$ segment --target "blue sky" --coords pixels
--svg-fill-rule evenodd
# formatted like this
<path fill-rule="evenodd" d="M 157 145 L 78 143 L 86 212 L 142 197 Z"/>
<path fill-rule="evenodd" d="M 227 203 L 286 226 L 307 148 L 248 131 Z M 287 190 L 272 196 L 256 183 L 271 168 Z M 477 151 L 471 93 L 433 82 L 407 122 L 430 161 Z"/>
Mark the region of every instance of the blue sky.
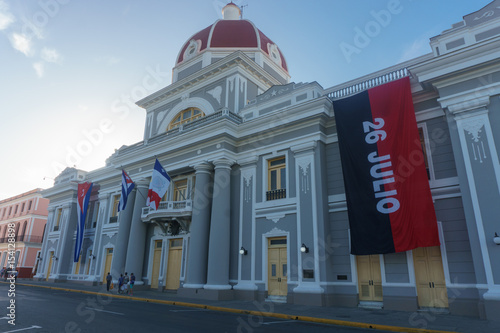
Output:
<path fill-rule="evenodd" d="M 142 140 L 145 112 L 133 102 L 171 83 L 171 71 L 180 48 L 190 36 L 221 18 L 220 9 L 227 1 L 215 0 L 147 0 L 143 1 L 109 0 L 104 1 L 88 0 L 0 0 L 0 110 L 2 117 L 0 128 L 2 143 L 0 147 L 0 200 L 38 187 L 49 188 L 62 167 L 73 166 L 88 171 L 104 166 L 105 160 L 116 149 Z M 310 0 L 233 0 L 237 5 L 244 5 L 243 17 L 250 20 L 279 46 L 285 56 L 293 82 L 317 82 L 327 88 L 430 52 L 428 39 L 451 27 L 465 15 L 478 10 L 488 4 L 490 0 Z M 356 33 L 374 28 L 368 38 L 356 43 Z"/>

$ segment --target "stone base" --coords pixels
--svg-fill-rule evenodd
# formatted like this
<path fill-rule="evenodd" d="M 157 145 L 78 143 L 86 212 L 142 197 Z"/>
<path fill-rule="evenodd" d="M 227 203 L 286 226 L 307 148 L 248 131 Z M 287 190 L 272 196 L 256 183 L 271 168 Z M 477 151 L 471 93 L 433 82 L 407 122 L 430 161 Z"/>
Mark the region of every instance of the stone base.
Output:
<path fill-rule="evenodd" d="M 480 318 L 481 316 L 481 312 L 478 299 L 455 299 L 453 300 L 449 300 L 449 310 L 451 315 L 466 316 Z M 498 315 L 499 312 L 497 312 L 497 317 Z"/>
<path fill-rule="evenodd" d="M 251 301 L 257 300 L 258 298 L 258 294 L 257 290 L 234 290 L 234 298 L 238 300 Z"/>
<path fill-rule="evenodd" d="M 487 320 L 498 321 L 500 321 L 500 315 L 499 317 L 500 311 L 500 300 L 484 300 L 484 305 L 485 315 Z"/>
<path fill-rule="evenodd" d="M 177 292 L 178 295 L 184 297 L 200 299 L 209 300 L 215 300 L 219 301 L 224 300 L 232 300 L 235 298 L 234 294 L 234 290 L 215 290 L 191 288 L 180 288 Z"/>

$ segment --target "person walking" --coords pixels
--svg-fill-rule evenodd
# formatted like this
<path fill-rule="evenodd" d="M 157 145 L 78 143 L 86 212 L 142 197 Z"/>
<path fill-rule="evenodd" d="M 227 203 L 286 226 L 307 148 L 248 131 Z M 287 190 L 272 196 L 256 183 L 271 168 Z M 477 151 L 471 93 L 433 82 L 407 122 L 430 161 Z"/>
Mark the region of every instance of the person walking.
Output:
<path fill-rule="evenodd" d="M 118 293 L 122 293 L 123 289 L 123 285 L 124 279 L 123 274 L 120 274 L 120 276 L 118 280 Z"/>
<path fill-rule="evenodd" d="M 128 294 L 129 290 L 129 277 L 127 272 L 125 272 L 124 280 L 123 282 L 125 291 L 126 289 L 126 294 Z"/>
<path fill-rule="evenodd" d="M 106 277 L 107 289 L 108 293 L 109 292 L 111 283 L 112 281 L 112 277 L 109 271 Z"/>
<path fill-rule="evenodd" d="M 135 276 L 133 273 L 131 273 L 130 278 L 130 294 L 133 295 L 133 285 L 134 287 L 136 277 Z"/>

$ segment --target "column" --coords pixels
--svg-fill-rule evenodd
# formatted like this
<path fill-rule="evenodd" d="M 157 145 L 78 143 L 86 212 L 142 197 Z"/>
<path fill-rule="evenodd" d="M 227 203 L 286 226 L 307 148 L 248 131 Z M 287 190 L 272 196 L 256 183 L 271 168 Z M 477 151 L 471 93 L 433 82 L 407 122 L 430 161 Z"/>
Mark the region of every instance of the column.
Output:
<path fill-rule="evenodd" d="M 212 191 L 211 182 L 213 166 L 208 163 L 202 163 L 194 167 L 196 177 L 194 193 L 192 198 L 193 202 L 193 211 L 190 232 L 190 238 L 187 265 L 186 279 L 183 288 L 202 288 L 206 282 L 208 257 L 208 247 L 210 227 L 210 218 L 212 199 Z"/>
<path fill-rule="evenodd" d="M 45 278 L 46 269 L 49 261 L 49 253 L 48 249 L 50 242 L 48 241 L 48 237 L 51 230 L 53 230 L 55 207 L 48 207 L 48 213 L 45 231 L 44 235 L 41 235 L 44 237 L 42 242 L 41 257 L 41 261 L 39 261 L 39 266 L 36 274 L 34 278 Z"/>
<path fill-rule="evenodd" d="M 63 206 L 63 210 L 60 223 L 61 232 L 60 243 L 54 255 L 57 257 L 57 261 L 56 270 L 52 270 L 56 273 L 55 279 L 60 278 L 61 274 L 64 275 L 70 274 L 74 257 L 74 251 L 75 241 L 72 239 L 75 233 L 78 219 L 76 203 L 68 203 Z M 53 260 L 53 266 L 55 263 Z"/>
<path fill-rule="evenodd" d="M 298 254 L 298 275 L 299 285 L 292 290 L 296 293 L 307 293 L 320 294 L 324 292 L 323 288 L 319 284 L 320 271 L 319 264 L 319 244 L 317 199 L 315 157 L 315 151 L 318 150 L 316 141 L 306 143 L 291 147 L 293 153 L 295 158 L 295 175 L 297 202 L 297 246 L 296 250 Z M 314 281 L 303 281 L 303 269 L 313 270 L 314 274 Z M 309 253 L 302 253 L 300 250 L 302 244 L 306 245 L 309 249 Z"/>
<path fill-rule="evenodd" d="M 247 156 L 237 161 L 240 166 L 240 197 L 239 238 L 238 249 L 243 247 L 248 251 L 246 255 L 239 255 L 238 266 L 238 282 L 232 289 L 239 290 L 247 290 L 254 291 L 258 289 L 255 283 L 256 250 L 255 245 L 256 239 L 255 211 L 256 193 L 256 178 L 258 157 L 254 155 L 252 156 Z"/>
<path fill-rule="evenodd" d="M 493 242 L 493 236 L 497 230 L 497 223 L 500 212 L 498 205 L 500 198 L 500 165 L 493 132 L 490 121 L 488 108 L 492 92 L 485 88 L 463 96 L 459 100 L 452 98 L 444 98 L 440 100 L 442 106 L 447 107 L 449 112 L 453 115 L 456 122 L 460 146 L 465 168 L 465 175 L 459 173 L 459 177 L 467 181 L 470 191 L 470 198 L 478 236 L 479 246 L 484 266 L 485 279 L 488 290 L 483 296 L 485 301 L 486 313 L 488 319 L 496 318 L 500 304 L 500 271 L 497 264 L 500 257 L 497 246 Z M 472 251 L 475 251 L 473 243 L 475 239 L 471 238 Z M 464 208 L 468 205 L 464 199 Z"/>
<path fill-rule="evenodd" d="M 230 178 L 231 166 L 233 162 L 226 159 L 214 160 L 215 169 L 212 208 L 210 232 L 208 260 L 207 283 L 204 287 L 205 289 L 226 290 L 231 289 L 229 282 L 229 270 L 230 230 Z"/>
<path fill-rule="evenodd" d="M 99 203 L 99 207 L 98 218 L 95 233 L 92 252 L 94 257 L 90 263 L 90 271 L 89 273 L 93 280 L 93 282 L 100 282 L 102 278 L 100 270 L 104 268 L 103 265 L 99 265 L 99 263 L 102 263 L 105 256 L 104 249 L 101 248 L 103 233 L 102 235 L 102 230 L 104 225 L 109 219 L 109 209 L 108 209 L 110 198 L 110 193 L 103 192 L 105 193 L 99 193 L 98 197 Z"/>
<path fill-rule="evenodd" d="M 128 198 L 127 203 L 125 210 L 119 212 L 118 221 L 118 232 L 114 250 L 111 271 L 111 275 L 117 280 L 121 274 L 125 273 L 125 263 L 127 255 L 127 250 L 129 239 L 130 232 L 135 200 L 136 194 L 137 189 L 135 187 L 130 194 Z"/>
<path fill-rule="evenodd" d="M 136 283 L 142 284 L 143 267 L 144 255 L 146 243 L 147 224 L 142 222 L 141 216 L 142 214 L 142 208 L 146 206 L 146 201 L 149 184 L 149 180 L 142 179 L 136 182 L 137 193 L 136 194 L 133 207 L 133 212 L 130 227 L 130 233 L 128 241 L 125 264 L 125 272 L 127 270 L 129 277 L 132 272 L 136 277 Z"/>

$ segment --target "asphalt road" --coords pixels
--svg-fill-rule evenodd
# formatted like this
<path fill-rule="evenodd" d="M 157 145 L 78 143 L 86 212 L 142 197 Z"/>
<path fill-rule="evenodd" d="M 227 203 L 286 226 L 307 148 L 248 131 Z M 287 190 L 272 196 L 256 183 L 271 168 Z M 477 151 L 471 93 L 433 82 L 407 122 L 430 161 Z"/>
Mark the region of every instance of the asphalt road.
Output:
<path fill-rule="evenodd" d="M 15 332 L 30 333 L 53 332 L 73 332 L 77 333 L 90 332 L 178 332 L 186 333 L 195 332 L 228 332 L 232 333 L 285 332 L 289 333 L 300 332 L 325 332 L 350 333 L 373 332 L 373 330 L 341 327 L 296 321 L 237 314 L 143 302 L 97 295 L 91 295 L 23 286 L 16 286 L 15 297 L 8 297 L 9 289 L 8 285 L 0 284 L 0 332 Z M 15 300 L 15 326 L 9 324 L 9 306 L 11 298 Z"/>

